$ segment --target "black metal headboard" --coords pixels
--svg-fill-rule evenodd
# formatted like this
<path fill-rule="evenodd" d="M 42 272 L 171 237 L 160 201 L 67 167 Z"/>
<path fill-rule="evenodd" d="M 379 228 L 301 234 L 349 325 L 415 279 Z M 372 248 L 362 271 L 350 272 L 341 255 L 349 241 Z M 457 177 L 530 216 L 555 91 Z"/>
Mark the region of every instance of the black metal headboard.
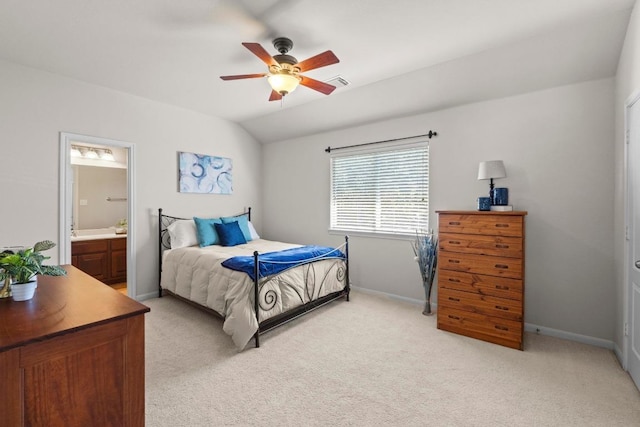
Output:
<path fill-rule="evenodd" d="M 179 220 L 189 220 L 193 218 L 185 218 L 172 216 L 163 214 L 163 208 L 158 208 L 159 220 L 158 235 L 159 277 L 159 296 L 162 296 L 162 290 L 160 285 L 162 270 L 163 251 L 171 248 L 171 243 L 169 234 L 167 228 L 173 223 Z M 251 220 L 251 207 L 248 207 L 246 211 L 232 216 L 248 215 L 248 220 Z"/>

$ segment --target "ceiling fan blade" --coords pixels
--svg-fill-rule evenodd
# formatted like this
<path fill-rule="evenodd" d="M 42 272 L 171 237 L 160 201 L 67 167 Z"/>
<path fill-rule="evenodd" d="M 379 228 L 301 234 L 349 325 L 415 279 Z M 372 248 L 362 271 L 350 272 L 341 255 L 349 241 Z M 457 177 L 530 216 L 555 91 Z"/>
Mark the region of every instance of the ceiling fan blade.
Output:
<path fill-rule="evenodd" d="M 219 77 L 223 80 L 234 80 L 239 79 L 258 78 L 263 77 L 267 75 L 266 73 L 262 73 L 258 74 L 251 74 L 239 75 L 221 76 Z"/>
<path fill-rule="evenodd" d="M 331 51 L 329 50 L 324 52 L 300 62 L 296 66 L 303 72 L 333 64 L 340 62 L 336 55 Z"/>
<path fill-rule="evenodd" d="M 281 95 L 275 91 L 272 90 L 269 100 L 270 101 L 274 101 L 279 100 L 283 98 L 282 95 Z"/>
<path fill-rule="evenodd" d="M 327 95 L 331 94 L 336 88 L 335 86 L 304 76 L 300 76 L 301 78 L 300 84 Z"/>
<path fill-rule="evenodd" d="M 242 45 L 244 46 L 262 60 L 266 64 L 269 66 L 275 66 L 279 65 L 265 49 L 258 43 L 253 43 L 243 42 Z"/>

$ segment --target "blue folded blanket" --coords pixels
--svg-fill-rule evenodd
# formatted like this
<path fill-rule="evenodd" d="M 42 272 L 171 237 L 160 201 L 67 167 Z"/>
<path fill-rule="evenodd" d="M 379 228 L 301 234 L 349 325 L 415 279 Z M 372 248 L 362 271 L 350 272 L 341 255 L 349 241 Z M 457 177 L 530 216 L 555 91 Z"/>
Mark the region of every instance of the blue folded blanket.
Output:
<path fill-rule="evenodd" d="M 259 256 L 259 273 L 260 277 L 265 277 L 276 274 L 302 263 L 312 261 L 324 259 L 346 259 L 346 255 L 339 250 L 334 248 L 318 246 L 306 246 L 279 251 L 261 254 Z M 237 256 L 225 260 L 222 265 L 230 269 L 244 272 L 250 276 L 252 280 L 255 280 L 254 267 L 254 256 Z"/>

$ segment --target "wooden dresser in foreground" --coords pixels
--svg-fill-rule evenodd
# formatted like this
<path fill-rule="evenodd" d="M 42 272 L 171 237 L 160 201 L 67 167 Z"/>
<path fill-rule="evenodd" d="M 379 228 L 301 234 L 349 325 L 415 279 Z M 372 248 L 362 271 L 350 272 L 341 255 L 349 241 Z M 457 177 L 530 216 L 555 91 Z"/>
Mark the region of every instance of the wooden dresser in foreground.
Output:
<path fill-rule="evenodd" d="M 149 308 L 123 295 L 72 266 L 64 266 L 68 273 L 67 277 L 39 277 L 35 296 L 31 301 L 15 302 L 10 299 L 0 300 L 0 411 L 1 425 L 12 426 L 144 426 L 145 403 L 144 386 L 145 365 L 144 358 L 144 315 Z"/>
<path fill-rule="evenodd" d="M 525 212 L 519 211 L 506 212 L 466 211 L 438 211 L 438 237 L 439 241 L 438 264 L 438 297 L 437 324 L 440 329 L 518 349 L 523 350 L 524 296 L 524 282 Z"/>

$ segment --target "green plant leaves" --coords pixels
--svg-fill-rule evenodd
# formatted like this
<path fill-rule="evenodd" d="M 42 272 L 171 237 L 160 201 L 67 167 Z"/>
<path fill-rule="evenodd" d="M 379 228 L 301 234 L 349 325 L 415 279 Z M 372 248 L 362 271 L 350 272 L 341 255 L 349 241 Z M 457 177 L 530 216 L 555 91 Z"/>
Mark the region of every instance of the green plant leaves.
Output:
<path fill-rule="evenodd" d="M 55 246 L 54 242 L 47 240 L 35 243 L 34 248 L 28 248 L 20 250 L 15 253 L 6 253 L 0 254 L 0 269 L 2 269 L 13 278 L 16 283 L 26 283 L 32 280 L 33 277 L 38 274 L 56 276 L 66 275 L 66 271 L 59 266 L 48 266 L 42 265 L 43 261 L 50 258 L 40 253 L 40 251 L 51 249 Z"/>
<path fill-rule="evenodd" d="M 57 245 L 53 242 L 49 240 L 43 240 L 45 241 L 38 242 L 34 245 L 33 249 L 35 252 L 39 252 L 47 250 L 52 248 L 56 246 Z"/>

